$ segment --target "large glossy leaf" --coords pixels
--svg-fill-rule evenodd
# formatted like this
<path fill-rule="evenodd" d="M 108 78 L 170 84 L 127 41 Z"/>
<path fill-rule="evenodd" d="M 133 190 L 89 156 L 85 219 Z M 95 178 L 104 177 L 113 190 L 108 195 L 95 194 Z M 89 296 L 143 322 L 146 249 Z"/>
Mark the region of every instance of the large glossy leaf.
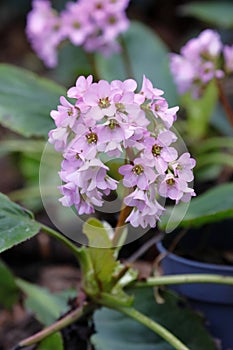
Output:
<path fill-rule="evenodd" d="M 72 289 L 68 295 L 68 293 L 64 294 L 53 294 L 48 290 L 39 286 L 30 283 L 21 279 L 17 279 L 17 284 L 20 289 L 26 294 L 25 305 L 26 308 L 34 313 L 36 318 L 43 324 L 47 326 L 51 324 L 59 317 L 68 310 L 67 300 L 70 296 L 74 297 L 74 292 Z"/>
<path fill-rule="evenodd" d="M 165 96 L 168 100 L 170 104 L 177 104 L 177 96 L 175 87 L 169 70 L 168 57 L 168 49 L 158 36 L 143 24 L 137 22 L 131 21 L 130 29 L 125 33 L 124 32 L 123 38 L 131 65 L 132 66 L 133 76 L 138 82 L 140 88 L 144 73 L 153 82 L 154 86 L 163 89 L 165 92 Z M 130 74 L 126 69 L 127 62 L 125 65 L 123 55 L 119 53 L 111 56 L 112 57 L 105 58 L 100 55 L 96 57 L 96 64 L 100 77 L 108 80 L 128 78 Z"/>
<path fill-rule="evenodd" d="M 53 349 L 58 350 L 62 350 L 64 349 L 63 344 L 63 342 L 61 334 L 58 332 L 57 332 L 46 338 L 42 341 L 41 341 L 36 349 L 39 350 L 51 350 Z"/>
<path fill-rule="evenodd" d="M 198 350 L 202 349 L 209 350 L 217 350 L 213 341 L 203 327 L 203 320 L 196 314 L 195 314 L 185 306 L 181 299 L 174 294 L 168 293 L 162 294 L 166 303 L 157 305 L 151 288 L 140 290 L 134 290 L 135 298 L 135 308 L 167 328 L 186 344 L 190 350 Z M 97 333 L 91 338 L 96 350 L 117 350 L 121 349 L 128 350 L 173 350 L 173 347 L 146 327 L 118 312 L 103 308 L 102 310 L 95 312 L 94 316 L 95 328 Z M 182 304 L 182 309 L 178 304 Z"/>
<path fill-rule="evenodd" d="M 64 89 L 50 80 L 40 77 L 26 70 L 5 64 L 0 64 L 0 123 L 6 127 L 27 137 L 32 136 L 38 136 L 47 137 L 48 131 L 54 127 L 54 124 L 49 112 L 56 107 L 59 103 L 59 97 L 65 94 Z"/>
<path fill-rule="evenodd" d="M 185 227 L 192 227 L 200 226 L 207 223 L 216 222 L 224 219 L 233 217 L 233 183 L 226 183 L 228 184 L 223 184 L 211 189 L 191 200 L 191 202 L 187 212 L 182 221 L 180 222 L 180 226 Z M 171 213 L 171 210 L 168 209 L 167 214 L 163 217 L 160 223 L 160 227 L 163 229 L 166 227 Z M 182 204 L 178 206 L 182 212 Z M 176 222 L 176 217 L 173 217 L 173 221 Z"/>
<path fill-rule="evenodd" d="M 180 13 L 184 15 L 189 15 L 197 18 L 213 25 L 225 28 L 233 28 L 233 15 L 232 17 L 233 10 L 233 6 L 232 2 L 228 1 L 204 1 L 198 2 L 192 2 L 184 5 L 180 7 Z"/>
<path fill-rule="evenodd" d="M 6 308 L 10 308 L 15 304 L 18 299 L 19 293 L 18 288 L 15 282 L 15 278 L 11 272 L 7 267 L 4 262 L 0 260 L 0 305 L 2 305 L 6 307 Z"/>
<path fill-rule="evenodd" d="M 8 197 L 0 193 L 0 252 L 1 252 L 32 237 L 38 233 L 40 229 L 40 225 L 33 218 L 33 214 L 12 201 L 10 201 Z"/>

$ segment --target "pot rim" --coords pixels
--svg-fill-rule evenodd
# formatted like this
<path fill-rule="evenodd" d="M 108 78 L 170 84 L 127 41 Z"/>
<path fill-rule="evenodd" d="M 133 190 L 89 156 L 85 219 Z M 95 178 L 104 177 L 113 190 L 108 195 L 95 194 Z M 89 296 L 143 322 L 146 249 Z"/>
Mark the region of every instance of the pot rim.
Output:
<path fill-rule="evenodd" d="M 197 267 L 202 269 L 216 270 L 220 272 L 221 273 L 225 273 L 230 272 L 232 276 L 233 274 L 233 266 L 224 265 L 209 263 L 202 262 L 196 261 L 186 258 L 179 256 L 173 253 L 168 252 L 168 251 L 164 246 L 161 241 L 157 243 L 157 247 L 160 253 L 168 253 L 169 258 L 174 261 L 193 267 Z"/>

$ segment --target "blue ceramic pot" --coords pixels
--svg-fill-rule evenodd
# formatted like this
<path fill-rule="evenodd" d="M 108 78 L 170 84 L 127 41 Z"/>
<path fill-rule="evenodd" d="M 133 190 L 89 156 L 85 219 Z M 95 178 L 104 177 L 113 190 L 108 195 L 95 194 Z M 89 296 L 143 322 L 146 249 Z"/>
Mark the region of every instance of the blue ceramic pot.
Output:
<path fill-rule="evenodd" d="M 171 286 L 171 288 L 188 299 L 192 307 L 196 310 L 204 314 L 207 321 L 207 327 L 214 338 L 217 338 L 221 341 L 222 349 L 227 350 L 233 350 L 233 286 L 207 283 L 209 284 L 184 284 Z M 203 274 L 216 274 L 233 276 L 233 266 L 212 264 L 196 261 L 170 253 L 160 262 L 165 275 L 186 274 L 200 273 Z M 157 246 L 160 253 L 166 253 L 168 252 L 163 243 L 159 242 Z"/>

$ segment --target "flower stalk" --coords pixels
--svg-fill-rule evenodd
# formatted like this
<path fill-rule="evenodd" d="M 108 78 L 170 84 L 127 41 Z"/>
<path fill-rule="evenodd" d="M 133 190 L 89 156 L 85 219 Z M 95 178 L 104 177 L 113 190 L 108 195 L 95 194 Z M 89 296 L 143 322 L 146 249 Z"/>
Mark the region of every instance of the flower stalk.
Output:
<path fill-rule="evenodd" d="M 132 209 L 132 208 L 128 206 L 124 206 L 120 212 L 117 224 L 115 230 L 114 235 L 112 241 L 112 245 L 113 247 L 118 246 L 120 240 L 121 234 L 122 234 L 125 223 L 126 218 L 127 218 L 130 213 Z"/>
<path fill-rule="evenodd" d="M 179 275 L 172 275 L 157 277 L 149 277 L 147 280 L 143 281 L 138 281 L 134 283 L 134 287 L 140 288 L 149 287 L 153 287 L 163 285 L 181 284 L 190 283 L 213 283 L 218 284 L 233 285 L 233 277 L 214 274 L 183 274 Z"/>
<path fill-rule="evenodd" d="M 54 238 L 58 239 L 64 244 L 74 253 L 77 258 L 79 258 L 80 254 L 80 249 L 75 245 L 68 239 L 60 233 L 53 229 L 43 224 L 39 223 L 41 227 L 41 231 L 42 230 L 51 236 L 56 237 Z"/>
<path fill-rule="evenodd" d="M 56 322 L 37 333 L 25 339 L 18 344 L 15 348 L 15 350 L 18 350 L 36 344 L 40 342 L 49 336 L 62 329 L 68 326 L 87 314 L 95 310 L 96 306 L 95 304 L 85 304 L 81 306 L 72 311 L 62 318 Z"/>
<path fill-rule="evenodd" d="M 125 307 L 117 307 L 116 310 L 126 315 L 147 327 L 160 336 L 165 340 L 171 345 L 172 345 L 174 349 L 181 350 L 189 350 L 189 348 L 184 344 L 176 337 L 165 328 L 156 322 L 140 312 L 133 308 Z"/>

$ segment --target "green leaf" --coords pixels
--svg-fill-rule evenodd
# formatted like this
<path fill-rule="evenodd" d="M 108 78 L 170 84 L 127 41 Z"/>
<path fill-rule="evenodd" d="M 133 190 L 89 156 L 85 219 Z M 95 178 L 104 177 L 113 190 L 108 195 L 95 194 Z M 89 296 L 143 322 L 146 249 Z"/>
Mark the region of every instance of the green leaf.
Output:
<path fill-rule="evenodd" d="M 209 84 L 204 94 L 201 98 L 195 100 L 191 97 L 190 93 L 187 93 L 181 97 L 181 102 L 187 113 L 187 131 L 190 138 L 192 140 L 201 138 L 207 133 L 210 126 L 210 120 L 215 109 L 217 104 L 218 96 L 217 89 L 214 82 Z"/>
<path fill-rule="evenodd" d="M 29 153 L 34 155 L 40 154 L 42 153 L 45 146 L 45 142 L 40 140 L 20 139 L 12 139 L 8 140 L 4 140 L 0 142 L 0 156 L 3 156 L 9 153 L 14 152 L 31 152 Z"/>
<path fill-rule="evenodd" d="M 89 218 L 85 223 L 83 227 L 83 231 L 88 238 L 90 247 L 89 246 L 88 251 L 90 256 L 97 280 L 101 281 L 104 286 L 108 285 L 109 282 L 111 282 L 113 272 L 118 264 L 115 260 L 114 255 L 114 251 L 111 247 L 111 241 L 108 235 L 107 228 L 105 228 L 103 224 L 98 220 L 94 218 Z"/>
<path fill-rule="evenodd" d="M 153 292 L 151 288 L 140 290 L 132 290 L 135 295 L 135 308 L 162 325 L 168 329 L 187 345 L 190 350 L 198 350 L 202 349 L 209 350 L 217 350 L 212 339 L 204 328 L 202 319 L 196 314 L 186 307 L 180 307 L 179 304 L 184 302 L 181 298 L 170 292 L 162 293 L 165 303 L 161 304 L 157 304 L 154 298 Z M 115 311 L 104 308 L 94 313 L 95 328 L 97 333 L 92 336 L 91 340 L 96 350 L 117 350 L 121 349 L 128 350 L 174 350 L 171 346 L 153 332 L 137 322 Z"/>
<path fill-rule="evenodd" d="M 207 154 L 203 154 L 197 157 L 197 161 L 196 170 L 197 171 L 201 168 L 205 166 L 215 164 L 219 164 L 224 165 L 229 167 L 233 167 L 233 155 L 225 152 L 211 152 Z"/>
<path fill-rule="evenodd" d="M 26 70 L 6 64 L 0 64 L 0 122 L 4 126 L 27 137 L 34 136 L 47 137 L 49 130 L 55 127 L 52 119 L 50 116 L 50 111 L 55 108 L 56 108 L 59 103 L 59 97 L 65 94 L 64 89 L 50 80 L 40 77 Z"/>
<path fill-rule="evenodd" d="M 50 350 L 54 349 L 58 350 L 62 350 L 64 349 L 63 344 L 63 342 L 61 334 L 58 332 L 56 333 L 55 333 L 46 338 L 42 341 L 41 341 L 36 349 L 39 350 Z"/>
<path fill-rule="evenodd" d="M 159 37 L 147 27 L 139 22 L 132 21 L 129 30 L 123 34 L 123 38 L 133 70 L 133 77 L 130 78 L 135 78 L 138 83 L 139 89 L 141 85 L 143 76 L 144 74 L 153 82 L 154 86 L 164 90 L 165 92 L 165 96 L 170 104 L 177 104 L 177 93 L 169 70 L 168 55 L 168 49 Z M 102 78 L 110 81 L 114 79 L 125 79 L 129 77 L 129 73 L 126 72 L 122 53 L 117 53 L 105 59 L 102 55 L 96 55 L 96 63 L 98 72 Z"/>
<path fill-rule="evenodd" d="M 57 82 L 67 86 L 75 85 L 76 80 L 79 75 L 83 75 L 87 76 L 87 75 L 91 74 L 91 68 L 90 63 L 88 60 L 88 55 L 82 48 L 67 42 L 59 48 L 58 53 L 58 61 L 59 63 L 56 68 L 50 71 L 50 77 Z"/>
<path fill-rule="evenodd" d="M 17 285 L 27 296 L 24 303 L 26 308 L 34 313 L 36 318 L 43 324 L 47 326 L 51 324 L 59 318 L 64 312 L 68 311 L 68 307 L 67 302 L 69 296 L 74 296 L 74 292 L 72 290 L 69 295 L 63 294 L 53 294 L 46 289 L 30 283 L 21 279 L 17 279 Z"/>
<path fill-rule="evenodd" d="M 218 130 L 219 130 L 220 134 L 221 134 L 233 137 L 233 130 L 231 125 L 221 104 L 219 103 L 217 103 L 216 107 L 212 114 L 212 117 L 210 121 L 213 126 Z"/>
<path fill-rule="evenodd" d="M 223 1 L 218 1 L 220 2 L 214 1 L 204 1 L 200 2 L 192 2 L 184 5 L 180 7 L 180 11 L 179 12 L 183 15 L 188 15 L 196 18 L 213 25 L 225 28 L 233 28 L 233 15 L 232 17 L 233 9 L 233 5 L 231 2 Z"/>
<path fill-rule="evenodd" d="M 219 149 L 226 148 L 233 149 L 233 138 L 231 137 L 225 137 L 222 136 L 218 137 L 212 137 L 205 140 L 200 144 L 197 150 L 198 153 L 208 152 L 214 149 Z"/>
<path fill-rule="evenodd" d="M 33 218 L 33 214 L 25 209 L 21 207 L 17 204 L 9 200 L 9 198 L 3 194 L 0 193 L 0 252 L 10 248 L 32 237 L 38 233 L 40 229 L 40 225 Z"/>
<path fill-rule="evenodd" d="M 15 282 L 15 279 L 13 275 L 4 262 L 0 260 L 0 274 L 1 278 L 0 287 L 0 304 L 9 309 L 17 302 L 19 294 L 18 288 Z"/>
<path fill-rule="evenodd" d="M 90 218 L 84 223 L 83 228 L 83 233 L 88 237 L 89 245 L 90 247 L 105 248 L 110 248 L 112 244 L 108 234 L 107 228 L 97 219 L 93 218 Z"/>
<path fill-rule="evenodd" d="M 222 184 L 214 188 L 207 191 L 203 194 L 196 197 L 197 198 L 192 199 L 186 214 L 181 222 L 177 222 L 175 215 L 172 219 L 175 226 L 179 225 L 183 227 L 191 227 L 189 226 L 197 227 L 208 223 L 220 221 L 226 218 L 233 218 L 233 183 L 225 183 L 227 184 Z M 171 209 L 168 209 L 167 213 L 162 219 L 159 225 L 161 229 L 165 229 L 168 223 L 171 213 Z M 176 207 L 183 211 L 183 204 L 180 204 Z"/>

